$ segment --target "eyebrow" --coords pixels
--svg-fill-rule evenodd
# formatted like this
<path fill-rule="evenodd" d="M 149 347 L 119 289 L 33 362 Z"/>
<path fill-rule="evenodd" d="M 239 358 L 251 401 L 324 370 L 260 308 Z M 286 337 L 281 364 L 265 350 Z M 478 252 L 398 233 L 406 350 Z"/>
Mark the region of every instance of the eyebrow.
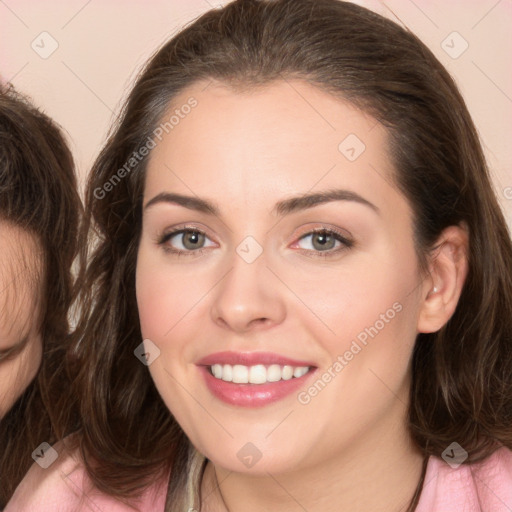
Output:
<path fill-rule="evenodd" d="M 355 192 L 343 189 L 333 189 L 325 191 L 300 195 L 285 199 L 276 203 L 271 212 L 280 216 L 284 216 L 295 212 L 305 210 L 323 204 L 336 201 L 348 201 L 358 203 L 368 207 L 376 213 L 380 213 L 379 208 L 375 205 Z M 220 216 L 220 210 L 218 206 L 212 202 L 201 198 L 174 193 L 164 192 L 157 195 L 147 202 L 144 208 L 145 210 L 159 203 L 170 203 L 180 205 L 186 208 L 204 213 L 209 215 Z"/>

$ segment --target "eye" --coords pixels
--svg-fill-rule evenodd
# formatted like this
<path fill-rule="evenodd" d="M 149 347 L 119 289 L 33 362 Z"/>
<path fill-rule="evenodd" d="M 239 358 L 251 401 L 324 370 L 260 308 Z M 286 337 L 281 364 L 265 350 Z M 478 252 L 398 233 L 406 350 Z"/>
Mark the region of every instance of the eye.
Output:
<path fill-rule="evenodd" d="M 8 350 L 0 351 L 0 361 L 2 361 L 10 359 L 12 355 L 13 351 L 13 349 L 6 349 Z"/>
<path fill-rule="evenodd" d="M 20 354 L 26 345 L 30 337 L 26 336 L 19 342 L 7 349 L 0 351 L 0 362 L 13 359 L 19 354 Z"/>
<path fill-rule="evenodd" d="M 352 247 L 355 243 L 353 241 L 348 239 L 338 232 L 336 230 L 324 228 L 319 228 L 309 232 L 302 236 L 300 238 L 297 244 L 301 241 L 311 239 L 306 248 L 306 252 L 313 256 L 328 257 L 336 255 L 342 251 Z"/>
<path fill-rule="evenodd" d="M 206 247 L 210 247 L 216 245 L 212 243 L 208 246 L 204 246 L 205 241 L 208 239 L 207 235 L 201 230 L 195 227 L 185 227 L 177 228 L 163 234 L 158 240 L 158 244 L 162 246 L 166 252 L 179 256 L 183 256 L 199 255 L 205 252 Z M 323 227 L 311 231 L 300 237 L 297 244 L 304 240 L 310 238 L 309 248 L 298 247 L 309 256 L 327 257 L 336 255 L 342 251 L 354 246 L 354 242 L 348 239 L 340 233 L 333 229 L 328 229 Z"/>
<path fill-rule="evenodd" d="M 158 244 L 163 246 L 165 251 L 178 255 L 194 255 L 201 254 L 204 250 L 203 244 L 208 237 L 204 232 L 194 227 L 188 227 L 184 226 L 163 234 L 158 241 Z"/>

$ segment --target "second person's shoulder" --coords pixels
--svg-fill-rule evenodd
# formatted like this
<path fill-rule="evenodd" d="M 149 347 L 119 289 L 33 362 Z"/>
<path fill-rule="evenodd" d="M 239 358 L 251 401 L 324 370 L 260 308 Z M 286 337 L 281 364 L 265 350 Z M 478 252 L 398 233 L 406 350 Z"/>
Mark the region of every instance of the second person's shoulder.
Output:
<path fill-rule="evenodd" d="M 78 510 L 81 492 L 85 471 L 76 452 L 68 452 L 62 443 L 58 443 L 53 446 L 41 445 L 35 452 L 36 461 L 31 467 L 17 488 L 13 496 L 7 505 L 4 512 L 33 511 L 57 511 Z"/>
<path fill-rule="evenodd" d="M 111 512 L 151 512 L 164 509 L 166 490 L 165 482 L 156 482 L 144 495 L 140 500 L 133 500 L 129 505 L 100 491 L 93 486 L 77 450 L 70 451 L 60 442 L 49 448 L 45 447 L 20 484 L 3 512 L 84 512 L 104 510 Z"/>

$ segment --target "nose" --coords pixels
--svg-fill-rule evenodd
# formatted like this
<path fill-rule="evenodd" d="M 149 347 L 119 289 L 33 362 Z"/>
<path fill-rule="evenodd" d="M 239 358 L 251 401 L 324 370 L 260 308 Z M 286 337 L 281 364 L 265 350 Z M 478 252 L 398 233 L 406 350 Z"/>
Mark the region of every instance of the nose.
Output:
<path fill-rule="evenodd" d="M 214 289 L 211 311 L 213 321 L 222 328 L 231 330 L 240 333 L 256 330 L 269 328 L 283 322 L 286 315 L 285 296 L 282 283 L 268 267 L 264 251 L 255 261 L 248 263 L 234 251 L 231 269 Z"/>

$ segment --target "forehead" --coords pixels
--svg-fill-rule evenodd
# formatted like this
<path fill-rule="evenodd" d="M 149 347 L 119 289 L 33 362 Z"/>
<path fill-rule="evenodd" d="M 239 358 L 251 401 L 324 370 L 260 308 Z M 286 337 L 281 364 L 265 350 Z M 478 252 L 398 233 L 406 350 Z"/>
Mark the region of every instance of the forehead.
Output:
<path fill-rule="evenodd" d="M 264 178 L 270 182 L 279 170 L 280 182 L 287 173 L 293 181 L 294 189 L 302 185 L 312 187 L 314 179 L 322 176 L 333 167 L 338 171 L 326 177 L 327 181 L 346 175 L 356 183 L 374 172 L 367 164 L 378 165 L 378 172 L 390 174 L 392 170 L 386 150 L 387 132 L 376 120 L 347 102 L 301 80 L 280 80 L 264 86 L 236 91 L 218 82 L 197 82 L 176 96 L 162 121 L 163 135 L 151 152 L 148 168 L 147 185 L 157 178 L 173 179 L 171 170 L 186 168 L 190 186 L 199 187 L 206 181 L 215 182 L 218 176 L 229 177 L 230 183 L 242 178 L 254 188 Z M 167 173 L 154 172 L 167 168 Z M 193 99 L 195 106 L 189 107 Z"/>
<path fill-rule="evenodd" d="M 41 297 L 42 264 L 40 247 L 36 237 L 21 228 L 0 220 L 0 344 L 6 341 L 20 341 L 16 339 L 31 329 L 33 323 L 37 318 L 38 305 Z"/>
<path fill-rule="evenodd" d="M 387 131 L 375 119 L 342 99 L 333 96 L 315 86 L 300 80 L 281 80 L 260 87 L 236 90 L 217 82 L 203 82 L 194 84 L 176 97 L 162 121 L 162 127 L 175 114 L 173 123 L 167 123 L 167 128 L 151 153 L 146 176 L 145 196 L 150 197 L 165 189 L 179 189 L 185 193 L 193 192 L 205 196 L 233 199 L 237 197 L 243 202 L 263 205 L 268 198 L 270 211 L 271 195 L 286 195 L 309 191 L 316 185 L 325 189 L 346 185 L 352 189 L 363 190 L 374 199 L 383 192 L 383 187 L 392 183 L 393 169 L 387 153 Z"/>

